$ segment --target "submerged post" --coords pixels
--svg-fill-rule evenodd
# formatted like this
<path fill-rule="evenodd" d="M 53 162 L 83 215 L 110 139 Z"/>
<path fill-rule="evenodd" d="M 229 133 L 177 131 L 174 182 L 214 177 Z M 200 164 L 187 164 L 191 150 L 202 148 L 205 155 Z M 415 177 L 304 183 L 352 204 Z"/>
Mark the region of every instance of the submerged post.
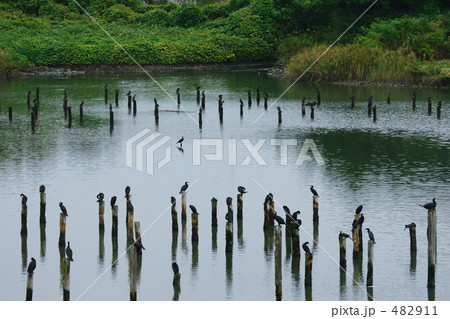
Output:
<path fill-rule="evenodd" d="M 202 129 L 202 110 L 200 107 L 198 115 L 199 117 L 199 128 Z"/>
<path fill-rule="evenodd" d="M 104 231 L 104 207 L 105 203 L 104 200 L 102 200 L 98 202 L 99 208 L 98 206 L 99 223 L 99 231 Z"/>
<path fill-rule="evenodd" d="M 131 92 L 130 90 L 127 94 L 127 98 L 128 104 L 127 102 L 129 113 L 131 113 L 132 105 L 132 99 Z"/>
<path fill-rule="evenodd" d="M 64 258 L 63 263 L 63 301 L 70 301 L 70 258 Z"/>
<path fill-rule="evenodd" d="M 111 233 L 112 237 L 116 237 L 118 234 L 118 205 L 114 205 L 112 208 L 112 229 Z"/>
<path fill-rule="evenodd" d="M 319 220 L 319 196 L 314 195 L 313 198 L 313 220 L 314 222 L 318 222 Z"/>
<path fill-rule="evenodd" d="M 136 116 L 137 112 L 137 108 L 136 93 L 133 97 L 133 116 Z"/>
<path fill-rule="evenodd" d="M 65 247 L 65 241 L 66 223 L 66 216 L 62 211 L 60 214 L 60 220 L 59 224 L 60 232 L 59 239 L 58 243 L 60 247 Z"/>
<path fill-rule="evenodd" d="M 213 197 L 211 200 L 211 225 L 212 227 L 216 227 L 218 226 L 217 221 L 217 199 Z"/>
<path fill-rule="evenodd" d="M 311 118 L 313 121 L 314 117 L 314 111 L 315 109 L 313 104 L 311 107 Z"/>
<path fill-rule="evenodd" d="M 252 103 L 252 99 L 251 92 L 249 89 L 247 93 L 248 95 L 248 106 L 251 107 Z"/>
<path fill-rule="evenodd" d="M 137 301 L 137 270 L 138 266 L 137 257 L 137 250 L 135 246 L 133 245 L 132 244 L 129 250 L 129 259 L 130 281 L 130 301 Z"/>
<path fill-rule="evenodd" d="M 277 302 L 282 300 L 282 242 L 281 225 L 277 225 L 276 227 L 275 225 L 275 292 Z"/>
<path fill-rule="evenodd" d="M 264 93 L 264 109 L 267 110 L 268 106 L 268 94 L 266 93 Z"/>
<path fill-rule="evenodd" d="M 428 243 L 428 273 L 427 288 L 435 288 L 435 274 L 437 251 L 437 217 L 435 208 L 428 209 L 427 219 L 428 221 L 427 235 Z"/>
<path fill-rule="evenodd" d="M 178 216 L 176 208 L 176 198 L 172 196 L 171 199 L 171 208 L 172 226 L 172 231 L 178 232 Z"/>
<path fill-rule="evenodd" d="M 376 111 L 377 109 L 375 104 L 372 109 L 373 113 L 373 122 L 376 122 L 377 120 L 377 115 Z"/>
<path fill-rule="evenodd" d="M 32 134 L 35 134 L 35 114 L 32 110 L 31 115 L 31 126 Z"/>
<path fill-rule="evenodd" d="M 79 107 L 79 116 L 80 124 L 82 127 L 83 123 L 83 119 L 84 115 L 83 107 L 84 101 L 82 101 Z"/>
<path fill-rule="evenodd" d="M 282 111 L 280 107 L 277 107 L 278 113 L 278 124 L 279 126 L 282 122 Z"/>
<path fill-rule="evenodd" d="M 197 104 L 200 104 L 200 87 L 199 85 L 196 89 Z"/>
<path fill-rule="evenodd" d="M 368 100 L 368 117 L 371 117 L 372 109 L 372 101 L 373 97 L 371 95 Z"/>
<path fill-rule="evenodd" d="M 355 106 L 355 96 L 351 96 L 350 98 L 351 102 L 351 108 L 354 108 Z"/>
<path fill-rule="evenodd" d="M 416 95 L 415 91 L 413 91 L 412 102 L 412 108 L 415 112 L 416 108 Z"/>
<path fill-rule="evenodd" d="M 373 256 L 374 246 L 374 242 L 373 240 L 369 240 L 368 243 L 368 254 L 367 273 L 366 286 L 368 287 L 373 286 Z"/>
<path fill-rule="evenodd" d="M 113 113 L 112 109 L 110 109 L 110 116 L 109 120 L 110 124 L 110 131 L 113 131 L 114 127 L 114 111 Z"/>
<path fill-rule="evenodd" d="M 261 104 L 260 103 L 260 86 L 258 86 L 256 91 L 257 93 L 256 102 L 257 100 L 257 105 Z"/>
<path fill-rule="evenodd" d="M 27 106 L 29 110 L 31 107 L 31 92 L 30 89 L 27 93 Z"/>
<path fill-rule="evenodd" d="M 303 97 L 302 100 L 301 109 L 301 111 L 303 118 L 306 114 L 306 97 Z"/>
<path fill-rule="evenodd" d="M 177 101 L 178 107 L 181 103 L 180 92 L 180 90 L 178 87 L 176 90 L 177 97 Z"/>

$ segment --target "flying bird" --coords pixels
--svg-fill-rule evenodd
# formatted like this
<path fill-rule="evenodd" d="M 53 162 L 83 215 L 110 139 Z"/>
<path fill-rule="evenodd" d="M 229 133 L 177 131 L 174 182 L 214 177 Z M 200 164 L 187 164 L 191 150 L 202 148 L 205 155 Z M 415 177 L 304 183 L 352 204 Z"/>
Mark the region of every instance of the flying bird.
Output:
<path fill-rule="evenodd" d="M 426 209 L 431 210 L 429 209 L 433 209 L 435 208 L 437 203 L 436 202 L 437 198 L 433 198 L 432 200 L 433 201 L 424 205 L 418 205 L 425 208 Z"/>
<path fill-rule="evenodd" d="M 242 194 L 247 193 L 246 188 L 242 186 L 238 186 L 238 187 L 237 189 L 240 194 Z"/>
<path fill-rule="evenodd" d="M 188 183 L 186 180 L 185 184 L 181 187 L 179 194 L 186 192 L 186 191 L 188 188 Z"/>
<path fill-rule="evenodd" d="M 315 190 L 313 185 L 311 185 L 310 190 L 313 195 L 314 196 L 318 196 L 319 198 L 318 192 Z"/>
<path fill-rule="evenodd" d="M 306 243 L 303 243 L 302 247 L 305 253 L 307 254 L 311 254 L 310 248 L 308 246 L 309 242 L 304 242 Z"/>
<path fill-rule="evenodd" d="M 20 196 L 22 200 L 21 202 L 23 206 L 26 206 L 27 202 L 28 199 L 26 195 L 22 194 L 20 194 Z"/>
<path fill-rule="evenodd" d="M 370 229 L 368 228 L 365 229 L 367 230 L 369 237 L 369 239 L 373 241 L 374 243 L 375 245 L 376 243 L 374 237 L 374 235 Z"/>
<path fill-rule="evenodd" d="M 103 201 L 104 197 L 104 193 L 99 193 L 97 196 L 97 202 L 99 202 Z"/>
<path fill-rule="evenodd" d="M 27 271 L 30 278 L 36 267 L 36 260 L 32 257 L 31 256 L 31 260 L 28 266 Z"/>
<path fill-rule="evenodd" d="M 59 202 L 59 206 L 61 210 L 61 211 L 64 215 L 68 217 L 69 215 L 67 214 L 67 210 L 65 206 L 64 207 L 63 202 Z"/>
<path fill-rule="evenodd" d="M 73 253 L 71 247 L 70 248 L 70 243 L 69 241 L 65 251 L 67 256 L 68 257 L 70 261 L 74 261 L 72 257 L 73 257 Z"/>

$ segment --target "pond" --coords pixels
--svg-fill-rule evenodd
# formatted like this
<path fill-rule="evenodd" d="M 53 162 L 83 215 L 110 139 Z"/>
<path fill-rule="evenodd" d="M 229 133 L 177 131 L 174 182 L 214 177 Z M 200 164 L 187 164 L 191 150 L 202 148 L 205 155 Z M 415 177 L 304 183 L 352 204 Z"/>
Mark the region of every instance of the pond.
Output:
<path fill-rule="evenodd" d="M 0 265 L 0 300 L 25 300 L 27 266 L 31 256 L 36 259 L 33 300 L 63 300 L 63 291 L 58 244 L 60 210 L 58 203 L 62 201 L 67 209 L 66 240 L 71 242 L 74 261 L 71 265 L 71 300 L 130 300 L 130 281 L 125 219 L 125 186 L 131 186 L 134 220 L 140 222 L 144 248 L 137 279 L 137 300 L 275 300 L 275 251 L 272 232 L 263 232 L 263 202 L 268 192 L 273 193 L 276 212 L 284 218 L 283 204 L 301 213 L 300 243 L 309 242 L 313 256 L 312 287 L 305 287 L 305 255 L 293 257 L 290 240 L 282 229 L 282 300 L 450 300 L 450 278 L 448 274 L 450 230 L 449 198 L 450 174 L 449 92 L 437 89 L 416 89 L 417 107 L 412 109 L 412 88 L 392 88 L 319 85 L 322 103 L 314 108 L 314 120 L 308 106 L 304 117 L 301 113 L 301 99 L 316 100 L 316 87 L 310 84 L 289 82 L 268 76 L 265 69 L 248 71 L 183 73 L 154 75 L 156 82 L 144 75 L 49 77 L 0 79 L 0 251 L 3 261 Z M 373 270 L 373 287 L 366 288 L 368 233 L 363 233 L 362 261 L 352 259 L 352 242 L 347 239 L 347 269 L 340 271 L 338 237 L 340 231 L 350 233 L 356 207 L 362 203 L 366 226 L 375 234 Z M 427 289 L 427 211 L 418 205 L 430 202 L 433 197 L 438 198 L 436 289 Z M 191 182 L 186 195 L 188 204 L 198 209 L 199 243 L 191 242 L 191 212 L 188 206 L 187 223 L 182 228 L 179 192 L 185 181 Z M 233 252 L 225 255 L 226 197 L 234 199 Z M 26 97 L 29 90 L 33 101 L 38 85 L 40 89 L 40 109 L 35 134 L 31 134 L 30 117 Z M 108 199 L 117 195 L 119 227 L 117 238 L 111 236 L 111 211 Z M 28 196 L 28 235 L 21 237 L 21 193 Z M 39 225 L 39 187 L 45 184 L 47 201 L 45 228 Z M 236 220 L 236 193 L 239 185 L 246 187 L 242 222 Z M 179 230 L 176 236 L 171 231 L 170 196 L 177 198 Z M 105 232 L 99 233 L 97 195 L 105 193 Z M 411 253 L 408 231 L 403 226 L 413 222 L 417 224 L 417 253 Z M 205 109 L 202 114 L 202 129 L 198 125 L 197 85 L 205 92 Z M 319 193 L 319 223 L 313 223 L 311 184 Z M 73 114 L 72 128 L 64 118 L 62 99 L 64 88 Z M 109 109 L 104 100 L 104 86 L 107 82 L 114 115 L 114 129 L 110 130 Z M 180 290 L 173 289 L 172 261 L 179 265 L 181 276 Z M 217 198 L 218 227 L 215 232 L 211 226 L 211 200 Z M 377 106 L 377 122 L 368 116 L 367 102 L 370 95 Z M 126 92 L 136 95 L 137 114 L 128 111 Z M 219 122 L 218 95 L 223 99 L 223 124 Z M 159 104 L 159 122 L 154 121 L 154 98 Z M 436 104 L 440 99 L 443 106 L 440 120 L 436 115 Z M 84 124 L 79 123 L 79 106 L 83 100 Z M 432 98 L 432 115 L 427 114 L 427 96 Z M 119 105 L 114 103 L 114 89 L 119 89 Z M 264 109 L 263 93 L 268 93 L 268 110 Z M 261 103 L 256 103 L 256 90 L 260 85 Z M 282 110 L 282 124 L 278 123 L 277 105 Z M 247 103 L 247 90 L 252 91 L 252 106 Z M 181 106 L 176 105 L 177 87 L 180 91 Z M 10 105 L 13 109 L 13 121 L 7 120 Z M 155 148 L 153 166 L 148 148 Z M 355 107 L 350 106 L 350 96 L 355 96 Z M 240 98 L 245 103 L 240 117 Z M 176 142 L 183 136 L 182 149 Z M 385 102 L 389 91 L 392 103 Z"/>

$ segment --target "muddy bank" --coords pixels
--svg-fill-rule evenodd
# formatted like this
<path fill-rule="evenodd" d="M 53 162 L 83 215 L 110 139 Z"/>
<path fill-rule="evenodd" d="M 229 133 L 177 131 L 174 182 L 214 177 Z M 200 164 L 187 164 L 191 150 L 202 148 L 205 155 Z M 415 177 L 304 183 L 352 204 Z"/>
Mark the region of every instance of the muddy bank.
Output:
<path fill-rule="evenodd" d="M 190 72 L 223 71 L 232 71 L 252 69 L 255 70 L 267 70 L 274 66 L 276 60 L 266 60 L 264 61 L 238 62 L 228 63 L 193 64 L 156 65 L 142 65 L 142 68 L 137 65 L 71 65 L 49 66 L 27 66 L 17 73 L 18 76 L 62 76 L 85 75 L 104 75 L 127 74 L 141 74 L 145 71 L 151 74 L 165 73 Z"/>

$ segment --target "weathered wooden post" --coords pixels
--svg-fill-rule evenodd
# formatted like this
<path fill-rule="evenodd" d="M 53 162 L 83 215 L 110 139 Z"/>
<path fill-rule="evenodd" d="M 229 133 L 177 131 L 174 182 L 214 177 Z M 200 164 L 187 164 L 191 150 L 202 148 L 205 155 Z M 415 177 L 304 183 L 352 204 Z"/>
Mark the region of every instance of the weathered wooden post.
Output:
<path fill-rule="evenodd" d="M 132 99 L 133 105 L 133 116 L 136 116 L 137 112 L 137 108 L 136 93 L 133 97 L 133 101 Z"/>
<path fill-rule="evenodd" d="M 366 286 L 368 287 L 373 286 L 373 258 L 374 242 L 373 240 L 369 240 L 368 243 L 368 256 L 367 269 L 367 273 Z"/>
<path fill-rule="evenodd" d="M 60 247 L 65 247 L 65 241 L 66 223 L 66 216 L 62 211 L 60 214 L 60 220 L 59 224 L 60 232 L 59 239 L 58 243 Z"/>
<path fill-rule="evenodd" d="M 314 222 L 318 222 L 319 220 L 319 196 L 314 195 L 313 198 L 313 220 Z"/>
<path fill-rule="evenodd" d="M 104 212 L 105 204 L 104 200 L 102 200 L 98 202 L 99 207 L 98 207 L 99 225 L 99 231 L 104 231 Z"/>
<path fill-rule="evenodd" d="M 9 116 L 9 122 L 12 122 L 13 118 L 12 107 L 10 107 L 8 108 Z"/>
<path fill-rule="evenodd" d="M 26 204 L 22 204 L 21 215 L 21 228 L 20 235 L 27 235 L 27 206 Z"/>
<path fill-rule="evenodd" d="M 226 198 L 227 208 L 226 221 L 227 219 L 226 228 L 226 241 L 225 252 L 227 253 L 231 253 L 233 249 L 233 220 L 234 220 L 233 216 L 233 212 L 232 201 L 231 197 Z"/>
<path fill-rule="evenodd" d="M 416 224 L 414 223 L 410 223 L 412 224 L 405 225 L 405 228 L 403 229 L 409 229 L 410 241 L 410 251 L 417 251 L 416 234 Z"/>
<path fill-rule="evenodd" d="M 30 109 L 31 107 L 31 93 L 30 89 L 27 93 L 27 108 Z"/>
<path fill-rule="evenodd" d="M 177 97 L 177 101 L 178 107 L 181 103 L 180 92 L 180 90 L 178 87 L 176 90 Z"/>
<path fill-rule="evenodd" d="M 137 301 L 137 268 L 138 264 L 137 259 L 137 250 L 135 246 L 131 245 L 129 249 L 129 259 L 130 281 L 130 301 Z"/>
<path fill-rule="evenodd" d="M 200 104 L 200 86 L 196 87 L 196 96 L 197 104 Z"/>
<path fill-rule="evenodd" d="M 40 223 L 46 223 L 46 199 L 45 186 L 43 185 L 41 185 L 39 189 L 40 195 Z"/>
<path fill-rule="evenodd" d="M 237 196 L 237 218 L 238 220 L 242 220 L 243 218 L 243 193 L 238 193 Z"/>
<path fill-rule="evenodd" d="M 437 119 L 440 119 L 441 117 L 441 112 L 442 102 L 440 101 L 438 101 L 437 110 Z"/>
<path fill-rule="evenodd" d="M 372 109 L 373 111 L 373 122 L 376 122 L 377 120 L 376 105 L 374 105 Z"/>
<path fill-rule="evenodd" d="M 36 87 L 36 94 L 35 98 L 37 102 L 39 108 L 40 104 L 40 88 L 38 87 Z"/>
<path fill-rule="evenodd" d="M 281 125 L 282 121 L 282 111 L 280 107 L 277 107 L 278 113 L 278 125 Z"/>
<path fill-rule="evenodd" d="M 114 113 L 111 108 L 109 114 L 110 115 L 109 119 L 110 125 L 110 131 L 113 131 L 114 127 Z"/>
<path fill-rule="evenodd" d="M 131 113 L 132 107 L 132 99 L 131 92 L 130 90 L 127 94 L 127 98 L 128 104 L 127 102 L 128 108 L 129 113 Z"/>
<path fill-rule="evenodd" d="M 64 120 L 67 120 L 68 110 L 68 101 L 66 93 L 66 89 L 63 97 L 63 108 L 64 116 Z"/>
<path fill-rule="evenodd" d="M 217 200 L 214 196 L 211 200 L 211 225 L 212 227 L 216 227 L 218 226 L 217 221 Z"/>
<path fill-rule="evenodd" d="M 312 286 L 312 267 L 313 257 L 311 253 L 310 252 L 306 252 L 305 255 L 305 286 L 309 287 Z"/>
<path fill-rule="evenodd" d="M 430 116 L 432 113 L 432 106 L 431 97 L 429 97 L 427 98 L 428 104 L 428 115 Z"/>
<path fill-rule="evenodd" d="M 351 108 L 354 108 L 355 106 L 355 96 L 351 96 L 350 98 L 351 102 Z"/>
<path fill-rule="evenodd" d="M 274 207 L 273 194 L 269 193 L 266 197 L 263 205 L 264 209 L 264 222 L 263 229 L 265 230 L 271 228 L 273 228 L 274 224 Z"/>
<path fill-rule="evenodd" d="M 84 101 L 82 101 L 79 107 L 79 114 L 80 124 L 82 127 L 83 123 L 84 111 L 83 109 Z"/>
<path fill-rule="evenodd" d="M 63 301 L 70 301 L 70 258 L 64 258 L 63 261 Z"/>
<path fill-rule="evenodd" d="M 387 103 L 388 104 L 392 103 L 391 102 L 391 92 L 388 92 Z"/>
<path fill-rule="evenodd" d="M 104 89 L 104 95 L 105 105 L 109 104 L 108 103 L 108 84 L 105 84 Z"/>
<path fill-rule="evenodd" d="M 200 107 L 198 115 L 199 117 L 199 128 L 202 129 L 202 110 Z"/>
<path fill-rule="evenodd" d="M 320 106 L 321 104 L 321 96 L 320 92 L 316 87 L 317 101 L 317 105 Z"/>
<path fill-rule="evenodd" d="M 282 254 L 281 225 L 277 225 L 276 227 L 275 225 L 275 292 L 277 302 L 282 300 Z"/>
<path fill-rule="evenodd" d="M 67 108 L 68 112 L 68 128 L 71 128 L 72 126 L 72 112 L 71 107 L 69 107 Z"/>
<path fill-rule="evenodd" d="M 303 118 L 306 114 L 306 97 L 303 97 L 302 100 L 301 111 Z"/>
<path fill-rule="evenodd" d="M 198 213 L 196 207 L 193 205 L 189 205 L 190 208 L 192 212 L 191 215 L 191 220 L 192 230 L 191 241 L 193 242 L 197 242 L 199 241 L 198 234 Z"/>
<path fill-rule="evenodd" d="M 182 212 L 181 216 L 182 220 L 186 220 L 187 217 L 186 212 L 187 205 L 186 202 L 186 191 L 185 191 L 181 193 L 181 204 Z"/>
<path fill-rule="evenodd" d="M 268 106 L 268 94 L 266 93 L 264 93 L 264 109 L 267 110 Z"/>
<path fill-rule="evenodd" d="M 311 108 L 311 114 L 310 112 L 311 118 L 312 121 L 314 118 L 314 112 L 315 110 L 314 105 L 311 105 L 310 110 Z"/>
<path fill-rule="evenodd" d="M 219 110 L 219 116 L 220 124 L 223 124 L 223 105 L 224 101 L 220 101 Z"/>
<path fill-rule="evenodd" d="M 35 113 L 33 112 L 31 112 L 31 126 L 32 134 L 35 134 Z"/>
<path fill-rule="evenodd" d="M 360 214 L 355 214 L 354 217 L 354 222 L 353 222 L 355 226 L 352 230 L 353 248 L 353 259 L 358 259 L 360 256 L 360 240 L 361 226 L 358 222 L 360 218 Z"/>
<path fill-rule="evenodd" d="M 340 267 L 344 268 L 345 270 L 346 266 L 346 236 L 342 235 L 343 233 L 341 232 L 338 238 L 339 238 L 339 242 L 340 260 Z"/>
<path fill-rule="evenodd" d="M 158 122 L 159 120 L 159 104 L 157 103 L 155 103 L 154 113 L 155 121 Z"/>
<path fill-rule="evenodd" d="M 372 109 L 372 101 L 373 97 L 371 95 L 368 100 L 368 117 L 371 117 Z"/>
<path fill-rule="evenodd" d="M 118 205 L 114 205 L 112 208 L 112 229 L 111 233 L 112 237 L 114 237 L 118 236 Z"/>
<path fill-rule="evenodd" d="M 414 112 L 416 109 L 416 94 L 414 90 L 413 92 L 412 101 L 412 106 Z"/>
<path fill-rule="evenodd" d="M 27 277 L 26 294 L 26 301 L 32 301 L 33 291 L 33 284 L 34 272 L 30 272 Z"/>
<path fill-rule="evenodd" d="M 240 101 L 240 117 L 243 117 L 243 110 L 244 104 L 241 98 Z"/>
<path fill-rule="evenodd" d="M 172 225 L 172 231 L 174 232 L 178 232 L 178 216 L 176 208 L 176 198 L 172 196 L 171 199 L 171 207 Z"/>
<path fill-rule="evenodd" d="M 258 86 L 256 91 L 257 93 L 256 102 L 257 100 L 257 105 L 261 104 L 260 103 L 260 86 Z"/>
<path fill-rule="evenodd" d="M 202 93 L 201 104 L 202 109 L 205 109 L 205 92 L 203 89 Z"/>
<path fill-rule="evenodd" d="M 248 95 L 248 106 L 251 107 L 252 103 L 252 99 L 251 92 L 249 89 L 247 93 Z"/>
<path fill-rule="evenodd" d="M 428 223 L 427 231 L 428 247 L 428 273 L 427 288 L 435 288 L 435 274 L 437 251 L 437 217 L 435 208 L 430 208 L 432 209 L 428 209 L 427 219 Z"/>
<path fill-rule="evenodd" d="M 115 89 L 115 106 L 118 107 L 119 103 L 119 89 Z"/>
<path fill-rule="evenodd" d="M 127 209 L 127 236 L 128 242 L 132 242 L 135 240 L 133 239 L 134 233 L 134 211 Z"/>
<path fill-rule="evenodd" d="M 142 239 L 140 226 L 140 222 L 138 221 L 134 222 L 134 223 L 135 241 L 139 243 L 140 244 L 136 246 L 136 251 L 138 255 L 142 255 L 142 249 L 144 249 L 142 243 Z"/>
<path fill-rule="evenodd" d="M 294 257 L 299 257 L 301 256 L 300 249 L 300 243 L 299 228 L 301 224 L 301 222 L 300 220 L 296 221 L 298 220 L 291 222 L 292 228 L 291 234 L 292 244 L 292 253 Z"/>

